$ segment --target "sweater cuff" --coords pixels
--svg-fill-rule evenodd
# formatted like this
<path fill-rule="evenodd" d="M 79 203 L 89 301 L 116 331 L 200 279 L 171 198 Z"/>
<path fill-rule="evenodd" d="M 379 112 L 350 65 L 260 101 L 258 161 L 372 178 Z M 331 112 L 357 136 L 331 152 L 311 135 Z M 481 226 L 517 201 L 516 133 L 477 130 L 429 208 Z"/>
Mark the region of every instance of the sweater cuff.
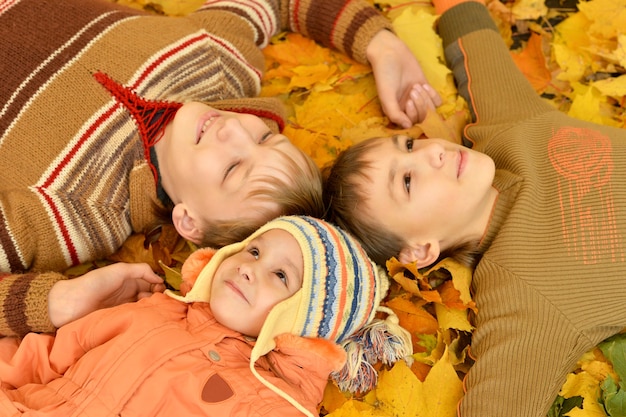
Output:
<path fill-rule="evenodd" d="M 57 273 L 49 273 L 39 274 L 29 273 L 23 274 L 6 275 L 0 282 L 0 302 L 3 314 L 0 314 L 0 334 L 4 336 L 23 336 L 30 332 L 53 332 L 57 329 L 51 323 L 48 313 L 48 294 L 55 283 L 66 278 L 62 275 Z"/>
<path fill-rule="evenodd" d="M 444 14 L 440 18 L 438 22 L 438 31 L 441 38 L 445 50 L 449 44 L 454 43 L 460 38 L 470 33 L 478 30 L 489 29 L 493 30 L 498 34 L 498 30 L 488 10 L 482 2 L 470 0 L 470 1 L 461 2 L 458 6 L 450 9 Z"/>
<path fill-rule="evenodd" d="M 381 15 L 372 17 L 364 25 L 359 28 L 358 33 L 354 40 L 351 50 L 346 50 L 345 52 L 357 61 L 364 64 L 369 64 L 366 54 L 367 47 L 375 35 L 382 30 L 388 30 L 395 34 L 395 32 L 389 19 Z"/>
<path fill-rule="evenodd" d="M 435 8 L 436 14 L 441 15 L 446 11 L 451 8 L 459 4 L 472 1 L 480 3 L 484 5 L 485 4 L 484 0 L 432 0 L 433 4 Z"/>

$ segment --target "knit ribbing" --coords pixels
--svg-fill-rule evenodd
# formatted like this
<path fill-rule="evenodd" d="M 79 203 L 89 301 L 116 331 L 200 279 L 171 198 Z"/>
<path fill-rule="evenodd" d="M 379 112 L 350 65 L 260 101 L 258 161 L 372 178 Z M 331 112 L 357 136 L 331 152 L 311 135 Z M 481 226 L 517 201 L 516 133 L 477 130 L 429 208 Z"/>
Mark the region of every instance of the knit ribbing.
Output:
<path fill-rule="evenodd" d="M 626 134 L 624 130 L 594 124 L 571 118 L 542 101 L 515 66 L 485 7 L 470 1 L 450 9 L 439 20 L 447 60 L 460 84 L 459 91 L 469 103 L 473 119 L 463 132 L 475 149 L 489 155 L 497 168 L 494 183 L 499 195 L 481 246 L 482 256 L 475 270 L 472 284 L 478 311 L 471 350 L 476 360 L 466 379 L 467 392 L 459 407 L 461 417 L 501 415 L 504 409 L 509 416 L 544 417 L 568 374 L 583 354 L 601 341 L 626 327 L 626 286 L 622 283 L 626 266 L 626 189 L 622 180 L 626 175 Z"/>

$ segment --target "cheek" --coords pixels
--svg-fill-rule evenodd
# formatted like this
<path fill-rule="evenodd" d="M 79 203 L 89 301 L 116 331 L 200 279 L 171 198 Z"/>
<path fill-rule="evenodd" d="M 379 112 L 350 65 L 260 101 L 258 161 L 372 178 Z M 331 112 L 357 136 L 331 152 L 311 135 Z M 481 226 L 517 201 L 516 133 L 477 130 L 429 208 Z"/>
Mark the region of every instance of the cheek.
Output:
<path fill-rule="evenodd" d="M 198 190 L 201 191 L 211 187 L 215 187 L 222 182 L 224 173 L 219 158 L 209 152 L 198 152 L 193 154 L 185 161 L 181 162 L 181 166 L 186 172 L 186 176 L 189 182 L 195 185 Z"/>

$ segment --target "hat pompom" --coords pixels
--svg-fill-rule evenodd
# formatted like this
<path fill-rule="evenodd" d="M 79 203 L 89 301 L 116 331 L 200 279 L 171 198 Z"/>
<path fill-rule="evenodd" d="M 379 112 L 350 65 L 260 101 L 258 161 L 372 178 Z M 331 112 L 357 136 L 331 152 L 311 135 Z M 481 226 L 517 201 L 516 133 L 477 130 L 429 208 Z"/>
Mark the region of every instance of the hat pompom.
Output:
<path fill-rule="evenodd" d="M 343 368 L 339 371 L 330 375 L 342 391 L 353 393 L 364 393 L 374 388 L 377 383 L 377 373 L 372 364 L 380 362 L 386 365 L 391 365 L 399 360 L 403 359 L 411 361 L 412 345 L 410 334 L 400 326 L 397 316 L 390 310 L 382 307 L 378 309 L 388 313 L 387 319 L 376 319 L 340 343 L 347 352 L 347 360 Z"/>
<path fill-rule="evenodd" d="M 185 296 L 192 288 L 196 280 L 204 268 L 212 258 L 216 251 L 215 249 L 206 247 L 199 249 L 192 253 L 183 264 L 181 270 L 181 277 L 180 292 L 182 296 Z"/>

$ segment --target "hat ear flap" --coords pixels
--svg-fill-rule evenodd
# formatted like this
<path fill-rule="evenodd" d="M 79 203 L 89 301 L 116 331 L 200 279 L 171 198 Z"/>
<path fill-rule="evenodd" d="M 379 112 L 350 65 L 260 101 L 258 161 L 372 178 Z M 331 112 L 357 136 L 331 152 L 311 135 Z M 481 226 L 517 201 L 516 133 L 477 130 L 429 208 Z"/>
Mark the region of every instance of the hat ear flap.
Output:
<path fill-rule="evenodd" d="M 288 355 L 295 354 L 299 352 L 306 351 L 318 358 L 324 365 L 329 367 L 333 371 L 338 371 L 344 366 L 346 359 L 346 352 L 337 344 L 329 340 L 320 338 L 313 338 L 303 337 L 288 333 L 284 333 L 275 337 L 276 349 Z"/>
<path fill-rule="evenodd" d="M 181 277 L 182 281 L 180 287 L 180 293 L 184 296 L 190 291 L 203 268 L 209 263 L 216 251 L 214 248 L 203 248 L 195 251 L 186 259 L 181 269 Z"/>

